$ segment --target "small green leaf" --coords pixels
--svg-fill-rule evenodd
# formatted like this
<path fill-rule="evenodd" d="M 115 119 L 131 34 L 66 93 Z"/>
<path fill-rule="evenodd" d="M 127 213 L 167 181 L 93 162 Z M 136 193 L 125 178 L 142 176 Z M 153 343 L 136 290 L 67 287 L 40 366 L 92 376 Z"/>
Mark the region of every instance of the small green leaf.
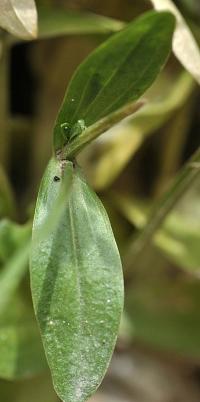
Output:
<path fill-rule="evenodd" d="M 74 11 L 64 9 L 56 7 L 49 8 L 47 7 L 43 8 L 39 7 L 38 10 L 38 38 L 47 38 L 65 35 L 92 34 L 99 33 L 103 34 L 107 34 L 111 32 L 115 32 L 123 28 L 124 24 L 123 22 L 119 21 L 99 15 L 97 15 L 90 13 Z"/>
<path fill-rule="evenodd" d="M 54 133 L 54 145 L 56 150 L 60 149 L 69 140 L 63 137 L 63 132 L 61 126 L 64 123 L 68 123 L 72 129 L 79 119 L 84 120 L 86 126 L 92 125 L 101 118 L 120 108 L 128 102 L 137 100 L 147 89 L 153 82 L 165 63 L 170 51 L 173 32 L 175 24 L 175 19 L 170 13 L 166 12 L 161 13 L 151 12 L 145 14 L 128 25 L 125 29 L 111 37 L 93 52 L 80 66 L 75 73 L 70 83 L 60 111 L 57 118 Z"/>
<path fill-rule="evenodd" d="M 102 380 L 110 360 L 116 340 L 123 303 L 123 284 L 120 258 L 107 215 L 100 201 L 87 184 L 78 168 L 73 166 L 71 162 L 62 163 L 52 158 L 49 164 L 43 179 L 39 193 L 34 220 L 31 266 L 31 283 L 34 306 L 41 332 L 47 358 L 52 374 L 55 389 L 61 399 L 66 402 L 84 402 L 94 392 Z M 71 191 L 67 193 L 65 209 L 62 213 L 57 226 L 50 230 L 47 236 L 40 241 L 40 233 L 45 223 L 54 213 L 55 200 L 59 197 L 64 177 L 73 174 Z"/>

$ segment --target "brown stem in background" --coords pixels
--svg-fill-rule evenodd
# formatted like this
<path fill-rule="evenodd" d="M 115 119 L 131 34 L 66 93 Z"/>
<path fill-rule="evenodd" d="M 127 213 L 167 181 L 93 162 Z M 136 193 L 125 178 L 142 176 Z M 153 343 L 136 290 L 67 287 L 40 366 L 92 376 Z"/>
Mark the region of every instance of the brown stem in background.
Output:
<path fill-rule="evenodd" d="M 9 142 L 7 122 L 8 120 L 8 91 L 9 87 L 8 83 L 9 75 L 9 48 L 6 40 L 6 36 L 3 34 L 0 39 L 0 163 L 5 167 L 8 163 L 8 158 Z"/>

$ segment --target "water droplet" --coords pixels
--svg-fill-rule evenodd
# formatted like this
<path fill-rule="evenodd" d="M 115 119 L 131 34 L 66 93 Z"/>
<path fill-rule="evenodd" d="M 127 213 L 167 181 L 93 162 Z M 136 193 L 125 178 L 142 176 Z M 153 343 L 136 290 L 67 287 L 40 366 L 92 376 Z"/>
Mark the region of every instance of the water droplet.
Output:
<path fill-rule="evenodd" d="M 49 325 L 54 325 L 54 323 L 51 319 L 49 322 Z"/>
<path fill-rule="evenodd" d="M 76 100 L 73 98 L 70 100 L 73 102 Z"/>
<path fill-rule="evenodd" d="M 60 126 L 64 137 L 68 137 L 70 135 L 70 131 L 71 129 L 70 124 L 66 122 L 65 122 L 60 125 Z"/>
<path fill-rule="evenodd" d="M 103 324 L 104 322 L 104 320 L 100 320 L 100 323 Z"/>
<path fill-rule="evenodd" d="M 107 303 L 110 303 L 112 301 L 109 299 L 108 298 Z"/>

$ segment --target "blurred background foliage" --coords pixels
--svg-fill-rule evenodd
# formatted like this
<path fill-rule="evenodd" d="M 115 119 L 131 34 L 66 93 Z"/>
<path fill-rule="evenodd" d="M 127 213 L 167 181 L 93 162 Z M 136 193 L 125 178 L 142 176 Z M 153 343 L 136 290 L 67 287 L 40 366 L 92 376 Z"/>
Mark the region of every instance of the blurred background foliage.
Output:
<path fill-rule="evenodd" d="M 200 173 L 195 179 L 143 250 L 133 259 L 133 249 L 139 233 L 144 228 L 152 209 L 171 184 L 178 171 L 200 145 L 200 92 L 198 86 L 172 55 L 166 67 L 149 91 L 145 95 L 145 105 L 137 114 L 105 133 L 80 154 L 79 161 L 89 181 L 101 198 L 108 212 L 123 261 L 126 293 L 125 309 L 116 350 L 108 373 L 100 389 L 92 399 L 93 402 L 189 402 L 199 402 L 200 394 Z M 1 30 L 0 91 L 0 263 L 0 402 L 54 402 L 59 401 L 53 390 L 32 308 L 29 286 L 28 264 L 31 224 L 36 196 L 40 180 L 51 153 L 53 124 L 67 85 L 74 70 L 89 52 L 128 21 L 150 8 L 150 2 L 141 0 L 38 0 L 39 28 L 39 39 L 26 42 L 10 36 Z M 176 2 L 200 45 L 200 0 L 177 0 Z"/>

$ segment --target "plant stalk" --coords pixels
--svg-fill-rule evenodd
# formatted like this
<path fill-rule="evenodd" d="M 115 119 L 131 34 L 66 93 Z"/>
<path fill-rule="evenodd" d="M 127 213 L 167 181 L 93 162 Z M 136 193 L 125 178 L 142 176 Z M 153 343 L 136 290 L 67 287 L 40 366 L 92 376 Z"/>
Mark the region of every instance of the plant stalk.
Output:
<path fill-rule="evenodd" d="M 68 143 L 62 152 L 62 159 L 72 159 L 87 145 L 92 141 L 105 132 L 124 119 L 129 116 L 137 112 L 145 103 L 145 101 L 141 101 L 132 103 L 131 103 L 122 108 L 115 112 L 108 115 L 89 127 L 85 130 L 70 143 Z"/>

